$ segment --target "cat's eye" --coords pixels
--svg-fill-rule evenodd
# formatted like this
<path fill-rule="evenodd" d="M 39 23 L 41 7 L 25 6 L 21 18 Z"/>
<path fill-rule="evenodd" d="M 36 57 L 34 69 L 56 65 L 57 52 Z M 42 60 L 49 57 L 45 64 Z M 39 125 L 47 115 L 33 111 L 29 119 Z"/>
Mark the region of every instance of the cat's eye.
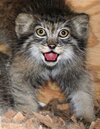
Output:
<path fill-rule="evenodd" d="M 64 29 L 60 30 L 60 31 L 58 35 L 60 38 L 67 38 L 69 34 L 69 30 L 65 29 Z"/>
<path fill-rule="evenodd" d="M 42 28 L 39 28 L 36 30 L 36 34 L 41 37 L 42 37 L 46 35 L 46 31 Z"/>

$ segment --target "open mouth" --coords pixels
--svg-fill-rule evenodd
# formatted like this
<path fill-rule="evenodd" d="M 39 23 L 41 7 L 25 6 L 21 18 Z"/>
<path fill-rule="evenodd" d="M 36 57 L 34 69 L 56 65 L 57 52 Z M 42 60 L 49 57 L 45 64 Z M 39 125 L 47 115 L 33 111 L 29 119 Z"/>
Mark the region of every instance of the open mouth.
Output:
<path fill-rule="evenodd" d="M 46 61 L 51 62 L 56 62 L 59 55 L 59 54 L 56 53 L 51 51 L 52 52 L 48 52 L 43 54 L 45 58 Z"/>

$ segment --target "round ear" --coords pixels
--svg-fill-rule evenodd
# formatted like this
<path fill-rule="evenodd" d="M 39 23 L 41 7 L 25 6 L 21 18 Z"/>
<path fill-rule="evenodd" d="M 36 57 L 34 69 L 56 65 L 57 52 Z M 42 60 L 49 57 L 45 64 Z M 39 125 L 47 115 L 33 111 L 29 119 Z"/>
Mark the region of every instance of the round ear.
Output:
<path fill-rule="evenodd" d="M 25 34 L 29 31 L 30 31 L 31 26 L 33 23 L 34 19 L 32 15 L 30 14 L 22 13 L 18 15 L 15 21 L 15 31 L 19 39 L 20 36 Z"/>
<path fill-rule="evenodd" d="M 80 14 L 79 14 L 73 17 L 75 18 L 72 18 L 72 24 L 75 26 L 73 26 L 75 31 L 80 37 L 84 36 L 87 36 L 88 29 L 89 23 L 89 16 L 86 14 L 82 13 Z M 84 38 L 85 38 L 86 37 L 84 37 Z"/>

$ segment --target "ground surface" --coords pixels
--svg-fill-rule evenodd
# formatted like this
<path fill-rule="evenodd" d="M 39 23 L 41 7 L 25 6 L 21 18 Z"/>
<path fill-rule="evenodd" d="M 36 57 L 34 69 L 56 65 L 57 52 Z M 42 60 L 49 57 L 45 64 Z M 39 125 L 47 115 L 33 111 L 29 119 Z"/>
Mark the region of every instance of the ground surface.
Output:
<path fill-rule="evenodd" d="M 91 123 L 89 123 L 83 120 L 77 120 L 74 114 L 72 114 L 70 108 L 68 104 L 63 104 L 59 103 L 56 99 L 49 104 L 41 111 L 37 113 L 35 112 L 31 115 L 23 114 L 20 112 L 15 112 L 12 110 L 10 110 L 4 114 L 1 118 L 0 129 L 100 129 L 100 100 L 97 100 L 95 104 L 95 108 L 96 120 Z"/>

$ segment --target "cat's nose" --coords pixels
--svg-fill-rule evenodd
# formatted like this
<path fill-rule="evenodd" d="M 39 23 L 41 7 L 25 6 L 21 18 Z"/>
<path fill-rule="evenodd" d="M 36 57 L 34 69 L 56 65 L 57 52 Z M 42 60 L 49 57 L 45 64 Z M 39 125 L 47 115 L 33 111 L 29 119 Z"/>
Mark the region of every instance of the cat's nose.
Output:
<path fill-rule="evenodd" d="M 48 47 L 51 49 L 55 49 L 56 45 L 57 44 L 48 44 Z"/>

